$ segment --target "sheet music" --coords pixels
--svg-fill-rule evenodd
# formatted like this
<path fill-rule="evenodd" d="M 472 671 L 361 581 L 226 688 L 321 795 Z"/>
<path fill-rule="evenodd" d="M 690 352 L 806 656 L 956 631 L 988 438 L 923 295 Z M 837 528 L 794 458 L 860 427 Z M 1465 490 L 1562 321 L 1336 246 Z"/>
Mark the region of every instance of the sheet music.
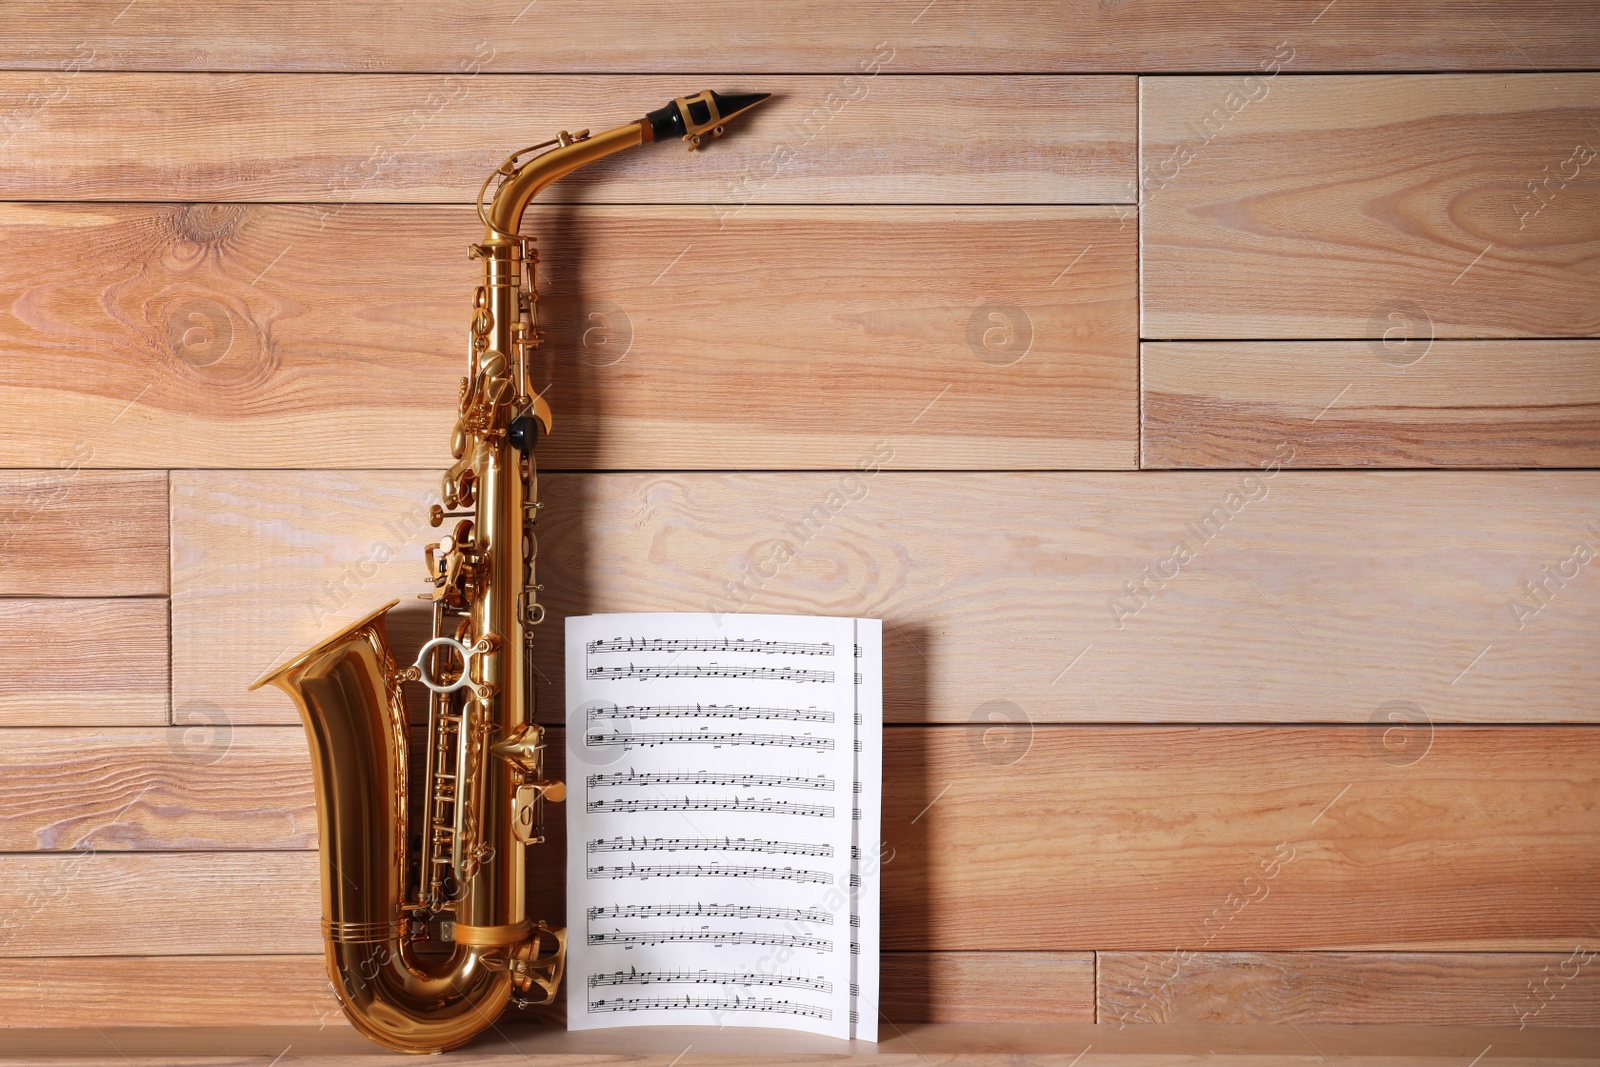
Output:
<path fill-rule="evenodd" d="M 876 854 L 880 805 L 881 645 L 876 622 L 800 616 L 629 614 L 570 618 L 567 622 L 569 900 L 568 1015 L 570 1029 L 649 1024 L 778 1026 L 841 1037 L 876 1037 L 877 933 Z"/>

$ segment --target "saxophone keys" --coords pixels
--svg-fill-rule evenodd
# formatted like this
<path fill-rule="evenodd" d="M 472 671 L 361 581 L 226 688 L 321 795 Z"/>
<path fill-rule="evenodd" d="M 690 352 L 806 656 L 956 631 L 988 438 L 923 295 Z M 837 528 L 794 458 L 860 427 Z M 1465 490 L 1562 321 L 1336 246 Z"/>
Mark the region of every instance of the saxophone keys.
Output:
<path fill-rule="evenodd" d="M 502 352 L 495 349 L 486 349 L 479 359 L 480 374 L 486 379 L 495 379 L 504 377 L 508 363 L 507 358 Z"/>
<path fill-rule="evenodd" d="M 518 841 L 526 845 L 543 844 L 542 822 L 539 811 L 539 804 L 542 799 L 558 804 L 566 798 L 566 788 L 563 782 L 543 781 L 520 786 L 512 798 L 512 825 Z"/>
<path fill-rule="evenodd" d="M 456 512 L 447 510 L 440 505 L 436 504 L 429 507 L 429 526 L 436 528 L 441 526 L 445 518 L 473 518 L 473 512 Z"/>
<path fill-rule="evenodd" d="M 542 727 L 532 724 L 524 725 L 504 739 L 492 745 L 490 751 L 508 762 L 526 774 L 538 776 L 541 772 L 544 740 Z"/>
<path fill-rule="evenodd" d="M 565 928 L 553 929 L 541 921 L 532 924 L 532 935 L 529 940 L 510 949 L 507 962 L 507 968 L 518 991 L 526 994 L 537 987 L 542 995 L 537 999 L 514 996 L 512 1001 L 520 1008 L 541 1006 L 553 1003 L 564 974 L 567 946 L 567 932 Z M 547 938 L 548 944 L 541 943 Z"/>
<path fill-rule="evenodd" d="M 541 392 L 533 397 L 531 415 L 542 424 L 542 433 L 548 435 L 553 429 L 553 412 Z"/>
<path fill-rule="evenodd" d="M 454 497 L 454 502 L 448 498 L 444 501 L 449 507 L 471 507 L 475 505 L 477 499 L 476 486 L 476 472 L 469 467 L 461 471 L 453 485 Z"/>
<path fill-rule="evenodd" d="M 534 598 L 543 589 L 542 584 L 522 590 L 517 597 L 517 612 L 519 621 L 526 630 L 541 625 L 546 616 L 546 608 Z M 531 640 L 531 634 L 525 635 Z M 534 557 L 530 553 L 529 560 Z"/>
<path fill-rule="evenodd" d="M 539 792 L 532 786 L 521 786 L 512 798 L 512 828 L 518 842 L 525 845 L 541 844 L 544 839 L 538 813 Z"/>

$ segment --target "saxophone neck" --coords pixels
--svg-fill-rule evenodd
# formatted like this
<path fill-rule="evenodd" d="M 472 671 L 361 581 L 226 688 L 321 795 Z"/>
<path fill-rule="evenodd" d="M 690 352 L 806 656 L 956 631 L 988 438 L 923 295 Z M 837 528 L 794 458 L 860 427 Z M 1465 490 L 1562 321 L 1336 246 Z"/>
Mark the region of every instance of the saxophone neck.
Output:
<path fill-rule="evenodd" d="M 516 241 L 523 213 L 533 198 L 547 186 L 578 169 L 598 160 L 644 143 L 649 137 L 648 124 L 641 119 L 594 136 L 583 130 L 576 134 L 560 133 L 554 143 L 556 147 L 513 170 L 514 155 L 496 173 L 509 175 L 497 190 L 485 216 L 487 231 L 485 244 L 512 243 Z"/>
<path fill-rule="evenodd" d="M 721 137 L 728 124 L 768 98 L 770 94 L 722 94 L 706 90 L 691 96 L 678 98 L 640 119 L 596 135 L 583 131 L 573 135 L 564 131 L 550 143 L 556 147 L 519 167 L 514 164 L 520 152 L 512 156 L 494 173 L 506 176 L 483 217 L 487 227 L 486 244 L 515 241 L 524 211 L 538 193 L 552 183 L 582 167 L 629 148 L 675 136 L 682 137 L 692 151 L 710 139 Z"/>

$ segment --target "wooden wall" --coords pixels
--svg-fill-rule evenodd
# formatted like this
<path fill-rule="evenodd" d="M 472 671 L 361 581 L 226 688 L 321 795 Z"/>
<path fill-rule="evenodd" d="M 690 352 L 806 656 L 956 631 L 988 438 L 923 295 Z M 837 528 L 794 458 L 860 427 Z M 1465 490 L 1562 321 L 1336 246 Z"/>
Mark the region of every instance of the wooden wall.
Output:
<path fill-rule="evenodd" d="M 887 640 L 885 1020 L 1410 1022 L 1600 1024 L 1600 664 L 1600 158 L 1600 23 L 1589 0 L 1243 0 L 988 4 L 821 0 L 729 8 L 551 2 L 221 5 L 16 2 L 0 27 L 0 769 L 0 1025 L 342 1024 L 320 972 L 313 809 L 305 744 L 285 699 L 244 686 L 278 659 L 417 583 L 466 333 L 473 189 L 506 152 L 563 128 L 606 127 L 705 86 L 779 94 L 736 133 L 692 158 L 668 144 L 581 173 L 528 213 L 541 247 L 555 434 L 544 451 L 542 716 L 559 724 L 561 618 L 606 610 L 746 610 L 882 616 Z M 538 913 L 559 909 L 555 847 L 537 853 Z M 402 614 L 401 644 L 418 643 L 415 607 Z"/>

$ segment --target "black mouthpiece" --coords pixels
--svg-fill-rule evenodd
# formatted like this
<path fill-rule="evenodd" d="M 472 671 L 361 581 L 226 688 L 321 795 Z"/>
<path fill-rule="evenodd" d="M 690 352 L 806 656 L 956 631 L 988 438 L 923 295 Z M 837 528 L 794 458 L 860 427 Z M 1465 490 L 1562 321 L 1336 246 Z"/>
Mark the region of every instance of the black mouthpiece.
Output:
<path fill-rule="evenodd" d="M 713 91 L 710 94 L 719 114 L 726 120 L 734 117 L 770 97 L 770 93 L 754 93 L 721 95 Z"/>
<path fill-rule="evenodd" d="M 646 118 L 650 122 L 654 139 L 661 140 L 675 136 L 688 140 L 693 148 L 699 145 L 703 135 L 721 136 L 726 123 L 768 98 L 771 93 L 721 94 L 707 90 L 689 97 L 678 98 L 662 108 L 648 113 Z"/>

